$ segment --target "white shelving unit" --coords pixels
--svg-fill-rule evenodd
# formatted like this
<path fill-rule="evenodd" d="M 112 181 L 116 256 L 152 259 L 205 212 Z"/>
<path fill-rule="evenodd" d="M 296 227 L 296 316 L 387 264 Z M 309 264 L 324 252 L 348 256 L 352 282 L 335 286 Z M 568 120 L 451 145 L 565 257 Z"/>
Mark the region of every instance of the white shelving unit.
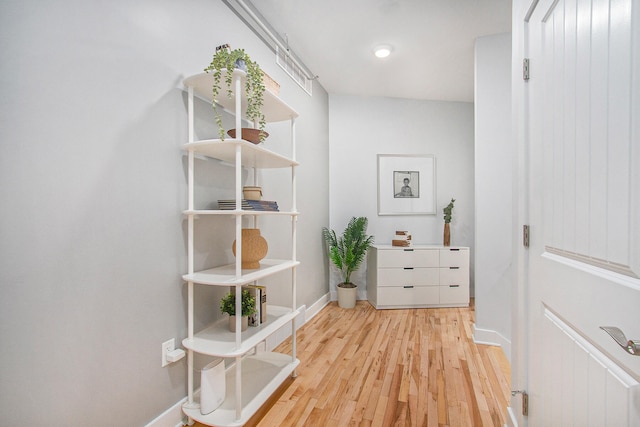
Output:
<path fill-rule="evenodd" d="M 301 312 L 296 307 L 296 268 L 299 264 L 296 258 L 296 227 L 297 219 L 296 196 L 295 121 L 298 114 L 271 92 L 265 91 L 263 111 L 267 122 L 290 121 L 292 157 L 287 157 L 241 139 L 220 139 L 194 140 L 194 96 L 212 102 L 213 77 L 205 72 L 185 79 L 184 84 L 188 92 L 188 112 L 189 124 L 188 143 L 182 147 L 188 152 L 188 207 L 184 212 L 188 221 L 188 272 L 182 277 L 188 283 L 188 336 L 182 342 L 188 353 L 188 400 L 183 406 L 184 413 L 195 421 L 212 426 L 239 426 L 245 424 L 288 377 L 294 374 L 299 361 L 296 357 L 296 338 L 295 317 Z M 292 276 L 292 296 L 291 307 L 267 306 L 267 322 L 240 332 L 240 315 L 236 319 L 236 333 L 229 332 L 226 318 L 213 323 L 200 331 L 194 331 L 194 286 L 234 286 L 236 293 L 236 312 L 241 312 L 239 295 L 243 285 L 289 270 Z M 262 259 L 258 270 L 245 270 L 241 268 L 241 239 L 242 221 L 245 216 L 252 218 L 255 224 L 258 218 L 264 216 L 286 216 L 291 218 L 292 253 L 290 259 Z M 292 207 L 290 211 L 280 212 L 241 210 L 243 168 L 263 169 L 276 168 L 291 168 Z M 194 221 L 204 215 L 235 217 L 236 262 L 201 271 L 194 271 Z M 194 208 L 194 172 L 196 156 L 206 156 L 235 165 L 235 210 L 203 210 Z M 194 353 L 233 359 L 226 371 L 226 399 L 220 407 L 208 415 L 201 415 L 198 394 L 194 389 L 193 368 Z M 246 107 L 246 97 L 244 93 L 245 73 L 236 69 L 233 73 L 234 97 L 229 100 L 224 89 L 216 102 L 234 116 L 237 135 L 241 136 L 242 121 Z M 256 350 L 256 346 L 289 322 L 292 328 L 293 345 L 291 355 Z"/>

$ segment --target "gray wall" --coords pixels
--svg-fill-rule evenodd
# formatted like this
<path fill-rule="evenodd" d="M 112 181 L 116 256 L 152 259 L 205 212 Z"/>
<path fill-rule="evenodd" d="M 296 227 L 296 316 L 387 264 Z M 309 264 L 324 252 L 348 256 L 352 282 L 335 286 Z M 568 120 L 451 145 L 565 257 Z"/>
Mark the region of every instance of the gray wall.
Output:
<path fill-rule="evenodd" d="M 442 244 L 444 220 L 442 210 L 453 197 L 456 201 L 451 224 L 452 245 L 469 246 L 474 254 L 474 161 L 473 152 L 474 134 L 473 103 L 428 101 L 378 97 L 363 97 L 331 94 L 329 99 L 330 111 L 330 161 L 331 227 L 341 233 L 351 216 L 367 216 L 369 220 L 369 234 L 374 234 L 376 243 L 389 245 L 396 230 L 410 230 L 415 244 Z M 433 154 L 436 160 L 436 215 L 408 215 L 378 216 L 377 203 L 377 154 Z M 364 283 L 364 266 L 359 269 L 360 275 L 353 279 L 358 283 Z M 339 276 L 332 270 L 331 279 L 332 289 L 339 280 Z M 366 298 L 365 289 L 359 289 L 358 298 Z"/>
<path fill-rule="evenodd" d="M 475 197 L 476 247 L 475 256 L 476 314 L 476 340 L 502 345 L 506 355 L 510 356 L 511 287 L 514 282 L 512 267 L 512 240 L 513 236 L 512 215 L 512 158 L 513 154 L 511 132 L 511 34 L 501 34 L 478 38 L 475 47 Z"/>
<path fill-rule="evenodd" d="M 281 96 L 301 113 L 298 122 L 299 196 L 299 304 L 311 304 L 328 291 L 320 229 L 329 222 L 328 199 L 328 95 L 317 84 L 310 98 L 275 65 L 272 53 L 221 3 L 216 1 L 159 1 L 155 0 L 95 2 L 72 0 L 0 2 L 0 44 L 3 55 L 0 72 L 0 336 L 3 346 L 0 369 L 0 425 L 145 425 L 186 395 L 186 365 L 184 360 L 164 369 L 160 367 L 160 343 L 171 338 L 182 339 L 186 334 L 186 287 L 180 279 L 186 268 L 185 222 L 181 212 L 186 206 L 186 178 L 184 154 L 179 147 L 186 141 L 186 96 L 180 85 L 184 77 L 201 71 L 208 63 L 216 45 L 228 42 L 234 47 L 243 47 L 282 85 Z M 205 219 L 198 222 L 197 267 L 215 266 L 229 256 L 233 237 L 224 221 Z M 228 167 L 199 159 L 197 201 L 204 206 L 226 195 L 234 173 Z M 198 289 L 198 325 L 217 317 L 218 290 Z M 199 137 L 214 136 L 209 107 L 200 102 L 196 130 Z M 264 177 L 263 185 L 276 197 L 286 197 L 277 190 L 285 178 L 277 173 Z M 273 258 L 282 250 L 277 228 L 291 230 L 288 224 L 274 224 L 275 232 L 267 232 Z M 277 139 L 288 132 L 282 125 L 271 126 L 270 148 L 288 150 Z M 274 302 L 288 298 L 288 289 L 271 293 Z"/>

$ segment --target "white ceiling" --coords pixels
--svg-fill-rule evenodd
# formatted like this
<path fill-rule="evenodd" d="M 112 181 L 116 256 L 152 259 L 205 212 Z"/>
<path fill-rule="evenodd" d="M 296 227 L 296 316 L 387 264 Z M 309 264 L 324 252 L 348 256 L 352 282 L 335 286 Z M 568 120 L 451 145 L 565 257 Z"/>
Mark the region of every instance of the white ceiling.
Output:
<path fill-rule="evenodd" d="M 252 0 L 253 4 L 280 36 L 286 37 L 290 48 L 318 78 L 320 83 L 329 93 L 473 102 L 474 40 L 481 36 L 509 32 L 511 28 L 511 0 Z M 372 52 L 374 46 L 382 43 L 393 45 L 394 51 L 387 59 L 377 59 Z"/>

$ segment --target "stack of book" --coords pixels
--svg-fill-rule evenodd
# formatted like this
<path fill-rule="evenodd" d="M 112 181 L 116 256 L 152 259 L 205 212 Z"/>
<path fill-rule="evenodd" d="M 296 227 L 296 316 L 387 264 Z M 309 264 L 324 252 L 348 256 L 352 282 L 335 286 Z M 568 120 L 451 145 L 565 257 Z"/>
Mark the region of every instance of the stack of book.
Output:
<path fill-rule="evenodd" d="M 235 200 L 218 200 L 218 206 L 220 210 L 235 210 L 236 202 Z M 250 210 L 251 208 L 249 204 L 248 205 L 247 200 L 243 200 L 242 199 L 241 204 L 243 210 Z"/>
<path fill-rule="evenodd" d="M 392 246 L 406 247 L 410 247 L 411 245 L 411 234 L 407 231 L 396 231 L 394 237 L 392 241 Z"/>
<path fill-rule="evenodd" d="M 243 200 L 243 202 L 247 202 L 251 208 L 251 210 L 262 211 L 279 211 L 278 205 L 276 201 L 253 200 Z"/>
<path fill-rule="evenodd" d="M 243 199 L 241 202 L 242 210 L 267 211 L 279 211 L 278 203 L 274 201 L 252 200 Z M 236 206 L 236 200 L 218 200 L 218 205 L 220 210 L 235 210 Z"/>
<path fill-rule="evenodd" d="M 249 326 L 259 326 L 267 321 L 267 308 L 266 303 L 267 299 L 266 292 L 266 287 L 264 286 L 250 284 L 242 286 L 242 290 L 248 290 L 255 299 L 257 312 L 253 315 L 248 317 L 248 322 Z M 235 294 L 235 287 L 231 285 L 230 291 Z"/>

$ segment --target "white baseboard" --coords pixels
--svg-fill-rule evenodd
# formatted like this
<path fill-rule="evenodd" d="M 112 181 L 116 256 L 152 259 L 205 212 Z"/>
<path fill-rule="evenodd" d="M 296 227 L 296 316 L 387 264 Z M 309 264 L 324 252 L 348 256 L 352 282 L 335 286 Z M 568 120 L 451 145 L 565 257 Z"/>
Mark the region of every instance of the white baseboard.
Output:
<path fill-rule="evenodd" d="M 308 309 L 304 306 L 301 307 L 301 314 L 296 317 L 295 322 L 297 330 L 312 318 L 324 307 L 330 302 L 329 294 L 325 294 Z M 271 351 L 290 336 L 291 336 L 291 329 L 288 324 L 282 327 L 267 339 L 266 346 L 267 351 Z"/>
<path fill-rule="evenodd" d="M 497 346 L 501 347 L 503 351 L 509 362 L 511 362 L 511 341 L 496 331 L 487 329 L 477 328 L 475 324 L 473 324 L 473 330 L 474 328 L 473 337 L 475 344 L 480 344 Z"/>
<path fill-rule="evenodd" d="M 507 407 L 507 414 L 508 416 L 506 420 L 505 427 L 518 427 L 517 419 L 511 407 Z"/>
<path fill-rule="evenodd" d="M 327 305 L 328 305 L 331 300 L 329 292 L 319 299 L 312 305 L 306 311 L 305 323 L 313 318 L 317 314 Z"/>
<path fill-rule="evenodd" d="M 511 362 L 511 341 L 506 338 L 496 331 L 487 329 L 477 328 L 475 324 L 473 324 L 473 335 L 474 343 L 478 344 L 498 346 L 501 347 L 510 364 Z M 518 427 L 516 418 L 511 407 L 507 407 L 507 418 L 504 427 Z"/>
<path fill-rule="evenodd" d="M 182 411 L 182 404 L 188 399 L 185 397 L 161 414 L 144 427 L 182 427 L 184 415 Z M 329 292 L 319 299 L 307 309 L 306 306 L 302 306 L 301 313 L 295 319 L 296 329 L 298 329 L 317 314 L 331 301 Z M 268 338 L 266 344 L 266 349 L 270 351 L 291 335 L 291 329 L 290 325 L 285 325 Z"/>
<path fill-rule="evenodd" d="M 183 419 L 184 415 L 182 411 L 182 406 L 188 399 L 185 397 L 162 413 L 152 421 L 144 427 L 183 427 Z"/>
<path fill-rule="evenodd" d="M 290 336 L 291 336 L 292 332 L 290 323 L 280 328 L 266 339 L 266 350 L 271 351 Z M 306 321 L 306 306 L 300 306 L 301 313 L 295 318 L 295 326 L 297 331 Z"/>

